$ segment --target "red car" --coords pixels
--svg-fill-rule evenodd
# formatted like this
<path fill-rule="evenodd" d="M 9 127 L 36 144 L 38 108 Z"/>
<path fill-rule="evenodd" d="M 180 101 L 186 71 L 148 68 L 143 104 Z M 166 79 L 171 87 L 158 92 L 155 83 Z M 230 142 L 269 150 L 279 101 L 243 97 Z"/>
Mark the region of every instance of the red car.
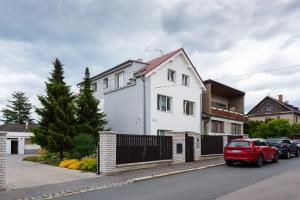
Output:
<path fill-rule="evenodd" d="M 278 155 L 277 148 L 270 146 L 266 140 L 262 139 L 234 139 L 236 140 L 229 141 L 227 145 L 225 146 L 224 151 L 224 157 L 226 164 L 230 166 L 234 164 L 235 162 L 239 162 L 254 163 L 257 167 L 261 167 L 265 161 L 269 161 L 275 163 L 279 162 L 278 161 Z"/>

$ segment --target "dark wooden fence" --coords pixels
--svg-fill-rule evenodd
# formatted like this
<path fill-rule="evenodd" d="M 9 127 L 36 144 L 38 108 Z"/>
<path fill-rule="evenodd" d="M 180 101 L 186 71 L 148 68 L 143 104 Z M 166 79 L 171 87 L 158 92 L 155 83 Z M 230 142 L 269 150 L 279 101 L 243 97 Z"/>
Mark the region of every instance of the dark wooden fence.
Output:
<path fill-rule="evenodd" d="M 223 154 L 223 136 L 218 136 L 202 135 L 201 138 L 201 154 L 204 155 L 219 154 Z"/>
<path fill-rule="evenodd" d="M 172 159 L 172 136 L 165 136 L 133 135 L 117 134 L 116 160 L 116 164 L 134 163 L 141 162 L 152 161 Z"/>

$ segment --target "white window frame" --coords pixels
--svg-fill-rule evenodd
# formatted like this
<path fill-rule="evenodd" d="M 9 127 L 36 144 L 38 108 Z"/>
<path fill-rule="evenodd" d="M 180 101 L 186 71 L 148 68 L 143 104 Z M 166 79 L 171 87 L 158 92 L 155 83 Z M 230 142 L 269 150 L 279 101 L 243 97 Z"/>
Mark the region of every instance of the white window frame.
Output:
<path fill-rule="evenodd" d="M 165 135 L 168 130 L 161 129 L 157 129 L 157 136 L 165 136 Z"/>
<path fill-rule="evenodd" d="M 195 102 L 189 101 L 188 100 L 184 100 L 183 103 L 183 113 L 186 115 L 191 116 L 195 116 Z M 187 108 L 186 110 L 187 106 L 189 107 L 189 111 L 191 108 L 192 112 L 193 113 L 187 113 Z M 187 105 L 188 103 L 189 105 Z"/>
<path fill-rule="evenodd" d="M 182 74 L 182 85 L 187 86 L 191 85 L 190 84 L 190 77 L 188 75 Z"/>
<path fill-rule="evenodd" d="M 93 82 L 92 84 L 92 88 L 93 92 L 96 92 L 97 90 L 97 82 Z"/>
<path fill-rule="evenodd" d="M 103 79 L 103 88 L 106 89 L 108 88 L 108 78 L 107 77 Z"/>
<path fill-rule="evenodd" d="M 172 112 L 172 97 L 167 96 L 158 94 L 157 97 L 157 110 L 164 112 Z M 161 101 L 166 101 L 164 102 Z"/>
<path fill-rule="evenodd" d="M 171 69 L 168 69 L 168 81 L 172 82 L 176 82 L 176 71 Z"/>
<path fill-rule="evenodd" d="M 124 72 L 118 72 L 120 73 L 116 73 L 115 76 L 115 87 L 116 89 L 120 88 L 124 86 Z"/>

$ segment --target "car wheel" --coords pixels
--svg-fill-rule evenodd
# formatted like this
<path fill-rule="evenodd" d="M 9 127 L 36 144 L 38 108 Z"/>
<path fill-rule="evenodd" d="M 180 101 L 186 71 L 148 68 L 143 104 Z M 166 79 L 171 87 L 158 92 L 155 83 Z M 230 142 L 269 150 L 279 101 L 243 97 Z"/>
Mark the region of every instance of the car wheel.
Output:
<path fill-rule="evenodd" d="M 286 155 L 286 159 L 289 159 L 290 157 L 290 152 L 288 151 Z"/>
<path fill-rule="evenodd" d="M 226 165 L 231 166 L 233 165 L 233 162 L 231 161 L 227 161 L 229 160 L 225 161 L 226 163 Z"/>
<path fill-rule="evenodd" d="M 300 150 L 298 149 L 297 148 L 295 155 L 297 157 L 299 157 L 300 153 Z"/>
<path fill-rule="evenodd" d="M 264 160 L 262 155 L 259 155 L 256 162 L 256 166 L 258 167 L 262 167 L 263 165 Z"/>
<path fill-rule="evenodd" d="M 278 163 L 279 159 L 278 153 L 277 152 L 272 160 L 273 163 Z"/>

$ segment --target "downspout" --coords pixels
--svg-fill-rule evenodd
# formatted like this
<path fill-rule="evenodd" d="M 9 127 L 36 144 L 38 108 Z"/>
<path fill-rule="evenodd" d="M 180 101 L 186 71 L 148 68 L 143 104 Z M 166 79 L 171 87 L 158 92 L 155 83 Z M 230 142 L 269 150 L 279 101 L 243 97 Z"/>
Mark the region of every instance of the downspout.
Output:
<path fill-rule="evenodd" d="M 143 83 L 143 129 L 144 133 L 142 134 L 146 135 L 146 93 L 145 89 L 146 91 L 145 82 L 145 78 L 143 75 L 142 79 Z"/>

